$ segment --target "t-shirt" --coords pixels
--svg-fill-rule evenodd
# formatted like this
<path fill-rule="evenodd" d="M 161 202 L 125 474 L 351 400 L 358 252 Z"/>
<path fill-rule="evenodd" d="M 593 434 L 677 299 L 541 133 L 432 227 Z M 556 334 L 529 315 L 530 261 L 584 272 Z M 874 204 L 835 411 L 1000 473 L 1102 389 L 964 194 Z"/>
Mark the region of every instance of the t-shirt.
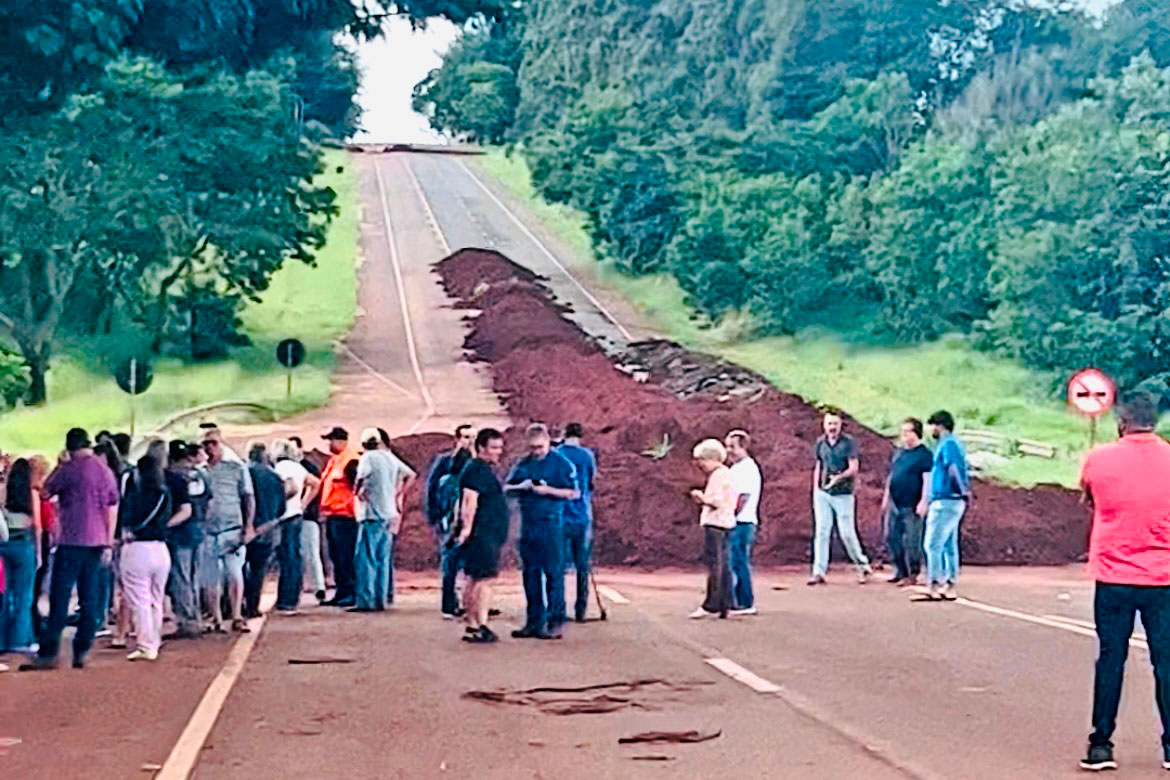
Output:
<path fill-rule="evenodd" d="M 207 473 L 213 497 L 206 530 L 214 534 L 241 528 L 244 522 L 243 498 L 253 495 L 253 486 L 247 470 L 241 463 L 221 459 L 219 463 L 207 466 Z"/>
<path fill-rule="evenodd" d="M 539 459 L 532 455 L 526 456 L 515 465 L 507 480 L 508 485 L 518 484 L 526 480 L 560 489 L 576 489 L 576 473 L 573 464 L 557 451 L 550 451 L 547 455 Z M 541 522 L 558 522 L 562 520 L 566 500 L 549 496 L 539 495 L 532 491 L 524 491 L 513 494 L 519 496 L 519 500 L 522 520 L 525 524 Z"/>
<path fill-rule="evenodd" d="M 890 499 L 894 507 L 901 509 L 914 509 L 923 497 L 923 476 L 931 472 L 933 464 L 933 455 L 927 446 L 920 444 L 910 449 L 901 448 L 895 451 L 890 467 L 889 488 Z"/>
<path fill-rule="evenodd" d="M 464 490 L 471 490 L 477 493 L 476 513 L 470 537 L 478 542 L 494 545 L 501 545 L 508 538 L 508 511 L 500 483 L 490 465 L 479 458 L 475 458 L 468 462 L 459 476 L 460 496 Z"/>
<path fill-rule="evenodd" d="M 198 469 L 180 470 L 175 469 L 167 471 L 167 484 L 172 494 L 173 512 L 177 512 L 183 503 L 189 503 L 191 507 L 191 517 L 181 525 L 168 529 L 168 541 L 174 545 L 184 547 L 197 547 L 204 537 L 207 509 L 211 493 L 210 488 L 202 471 Z"/>
<path fill-rule="evenodd" d="M 397 494 L 400 480 L 414 475 L 413 470 L 398 458 L 393 452 L 386 450 L 368 450 L 363 453 L 357 467 L 357 480 L 361 485 L 362 500 L 358 504 L 357 519 L 365 521 L 390 521 L 398 517 Z"/>
<path fill-rule="evenodd" d="M 105 547 L 110 545 L 109 530 L 107 519 L 109 509 L 119 504 L 119 491 L 114 475 L 104 463 L 91 454 L 74 453 L 73 457 L 59 466 L 47 479 L 44 490 L 46 497 L 57 497 L 59 504 L 59 544 L 68 546 Z"/>
<path fill-rule="evenodd" d="M 301 499 L 303 488 L 309 473 L 304 466 L 294 460 L 282 459 L 275 464 L 275 471 L 282 480 L 289 480 L 293 482 L 296 490 L 294 495 L 286 498 L 286 510 L 280 519 L 287 519 L 304 514 L 304 510 Z"/>
<path fill-rule="evenodd" d="M 286 509 L 286 502 L 283 479 L 278 475 L 274 469 L 266 465 L 253 463 L 249 468 L 255 490 L 256 504 L 254 527 L 257 529 L 282 517 Z"/>
<path fill-rule="evenodd" d="M 734 517 L 737 523 L 759 524 L 758 510 L 762 487 L 762 476 L 758 465 L 754 459 L 748 456 L 731 465 L 729 469 L 737 504 L 739 495 L 747 495 L 743 509 Z"/>
<path fill-rule="evenodd" d="M 587 448 L 572 444 L 562 444 L 556 450 L 573 464 L 576 474 L 576 486 L 580 494 L 578 498 L 567 502 L 564 507 L 563 515 L 565 523 L 589 524 L 592 520 L 592 493 L 596 471 L 596 461 L 593 452 Z"/>
<path fill-rule="evenodd" d="M 133 541 L 146 542 L 164 542 L 167 534 L 167 524 L 174 511 L 174 506 L 171 494 L 165 482 L 161 490 L 147 487 L 142 480 L 137 480 L 123 499 L 120 509 L 121 522 L 124 533 L 132 534 Z"/>
<path fill-rule="evenodd" d="M 700 512 L 700 525 L 728 529 L 734 528 L 736 524 L 735 509 L 737 498 L 730 469 L 722 464 L 709 474 L 707 484 L 703 493 L 704 504 Z"/>
<path fill-rule="evenodd" d="M 931 477 L 931 500 L 949 500 L 961 498 L 970 492 L 965 452 L 956 437 L 948 434 L 943 436 L 934 454 Z M 951 472 L 953 467 L 958 476 L 957 481 Z"/>
<path fill-rule="evenodd" d="M 1093 504 L 1093 518 L 1089 549 L 1088 571 L 1094 579 L 1103 583 L 1149 586 L 1170 586 L 1170 444 L 1152 432 L 1125 435 L 1118 441 L 1099 446 L 1088 454 L 1082 467 L 1081 484 L 1090 493 Z"/>
<path fill-rule="evenodd" d="M 826 488 L 829 478 L 848 470 L 849 460 L 860 457 L 855 440 L 847 434 L 841 434 L 834 443 L 830 443 L 826 436 L 822 436 L 817 439 L 814 449 L 814 456 L 820 464 L 820 488 L 831 495 L 848 495 L 853 493 L 853 478 L 841 480 L 830 488 Z"/>

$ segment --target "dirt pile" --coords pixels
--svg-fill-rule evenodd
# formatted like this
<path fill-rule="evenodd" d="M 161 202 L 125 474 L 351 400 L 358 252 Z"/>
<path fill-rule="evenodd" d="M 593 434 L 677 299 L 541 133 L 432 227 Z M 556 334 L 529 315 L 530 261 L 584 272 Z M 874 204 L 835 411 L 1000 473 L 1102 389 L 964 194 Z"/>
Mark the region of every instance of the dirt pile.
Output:
<path fill-rule="evenodd" d="M 600 471 L 595 498 L 596 526 L 595 556 L 599 563 L 650 566 L 698 564 L 702 556 L 696 510 L 686 493 L 704 481 L 689 458 L 692 446 L 703 437 L 721 438 L 732 427 L 749 430 L 765 483 L 756 556 L 761 563 L 791 563 L 809 560 L 811 532 L 810 486 L 813 444 L 820 431 L 820 412 L 797 396 L 781 393 L 758 375 L 739 366 L 662 341 L 634 343 L 616 364 L 570 320 L 540 279 L 496 252 L 462 249 L 436 267 L 449 294 L 467 311 L 473 327 L 466 343 L 471 359 L 491 363 L 494 387 L 517 426 L 508 432 L 509 460 L 521 455 L 520 427 L 535 420 L 556 424 L 580 420 L 587 428 L 587 443 L 597 450 Z M 964 521 L 962 542 L 966 561 L 973 563 L 1059 563 L 1075 560 L 1084 550 L 1089 517 L 1070 491 L 1052 487 L 1024 490 L 980 482 L 974 513 Z M 863 472 L 858 485 L 859 530 L 869 551 L 881 549 L 879 504 L 892 447 L 884 438 L 847 418 L 847 430 L 859 440 Z M 434 564 L 434 550 L 422 524 L 411 517 L 398 549 L 401 565 Z M 450 440 L 429 434 L 395 442 L 409 462 L 419 467 Z M 411 496 L 410 507 L 417 516 L 417 496 Z"/>

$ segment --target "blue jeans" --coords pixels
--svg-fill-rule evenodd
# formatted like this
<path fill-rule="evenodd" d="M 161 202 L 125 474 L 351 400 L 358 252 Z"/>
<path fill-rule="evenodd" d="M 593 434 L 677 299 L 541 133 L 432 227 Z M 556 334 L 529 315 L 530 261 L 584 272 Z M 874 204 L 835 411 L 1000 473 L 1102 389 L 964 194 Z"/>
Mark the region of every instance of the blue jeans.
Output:
<path fill-rule="evenodd" d="M 895 578 L 902 579 L 916 577 L 920 572 L 923 553 L 923 537 L 924 519 L 918 515 L 915 508 L 899 508 L 891 505 L 887 511 L 886 520 L 886 542 L 890 559 L 895 567 Z"/>
<path fill-rule="evenodd" d="M 392 542 L 386 523 L 382 520 L 358 521 L 354 563 L 356 607 L 363 609 L 379 610 L 385 609 L 389 583 L 390 554 Z"/>
<path fill-rule="evenodd" d="M 563 528 L 559 522 L 538 521 L 522 525 L 519 549 L 522 565 L 522 576 L 527 604 L 525 628 L 531 630 L 556 629 L 565 621 L 564 575 L 563 554 L 564 549 Z"/>
<path fill-rule="evenodd" d="M 107 592 L 103 584 L 110 568 L 101 561 L 104 548 L 60 545 L 55 554 L 50 589 L 50 613 L 47 625 L 40 642 L 38 657 L 44 660 L 56 659 L 59 651 L 61 635 L 68 619 L 72 592 L 76 585 L 80 604 L 80 620 L 73 642 L 73 657 L 75 661 L 83 660 L 92 646 L 98 628 L 107 614 L 102 600 Z"/>
<path fill-rule="evenodd" d="M 574 615 L 579 620 L 583 620 L 587 612 L 589 589 L 589 576 L 591 569 L 591 562 L 593 535 L 591 523 L 565 523 L 563 527 L 566 545 L 566 561 L 571 563 L 576 573 L 576 598 L 574 608 Z"/>
<path fill-rule="evenodd" d="M 855 498 L 853 494 L 833 495 L 821 490 L 815 490 L 813 497 L 813 504 L 815 529 L 814 536 L 813 575 L 823 576 L 827 573 L 829 562 L 831 531 L 835 523 L 841 541 L 848 555 L 861 572 L 869 572 L 871 568 L 857 535 L 855 521 Z"/>
<path fill-rule="evenodd" d="M 394 553 L 396 549 L 397 534 L 389 534 L 389 540 L 387 570 L 387 590 L 386 603 L 389 605 L 394 603 L 395 583 Z"/>
<path fill-rule="evenodd" d="M 456 591 L 457 574 L 459 570 L 458 549 L 455 545 L 448 546 L 445 541 L 445 537 L 440 534 L 438 540 L 441 580 L 441 613 L 446 614 L 454 614 L 458 611 L 459 603 Z"/>
<path fill-rule="evenodd" d="M 966 502 L 960 499 L 937 500 L 930 501 L 926 523 L 924 543 L 927 565 L 927 585 L 939 585 L 956 582 L 960 565 L 960 556 L 958 540 L 959 525 L 966 508 Z"/>
<path fill-rule="evenodd" d="M 4 543 L 0 543 L 0 557 L 4 563 L 6 588 L 3 608 L 0 612 L 0 652 L 26 648 L 34 642 L 34 635 L 32 619 L 33 590 L 36 568 L 35 542 L 32 533 L 27 533 L 17 539 L 14 531 L 13 538 Z"/>
<path fill-rule="evenodd" d="M 169 546 L 171 565 L 166 593 L 170 596 L 178 630 L 185 632 L 198 632 L 201 626 L 197 581 L 197 546 L 173 544 Z"/>
<path fill-rule="evenodd" d="M 279 575 L 276 605 L 278 609 L 296 609 L 299 604 L 303 581 L 303 563 L 301 546 L 302 528 L 302 515 L 296 515 L 281 522 L 279 527 L 280 533 L 278 552 Z"/>
<path fill-rule="evenodd" d="M 737 523 L 730 536 L 730 567 L 732 575 L 732 607 L 739 609 L 748 609 L 754 607 L 754 598 L 751 569 L 751 554 L 757 530 L 756 523 Z"/>

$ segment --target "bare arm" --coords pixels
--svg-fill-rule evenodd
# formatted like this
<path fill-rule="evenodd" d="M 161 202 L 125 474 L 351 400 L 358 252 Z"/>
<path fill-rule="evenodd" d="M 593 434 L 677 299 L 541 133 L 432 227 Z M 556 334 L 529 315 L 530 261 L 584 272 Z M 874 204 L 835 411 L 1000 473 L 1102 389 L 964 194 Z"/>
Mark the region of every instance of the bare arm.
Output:
<path fill-rule="evenodd" d="M 931 488 L 931 472 L 924 472 L 922 477 L 923 481 L 921 497 L 916 510 L 917 514 L 921 516 L 926 516 L 929 504 Z"/>
<path fill-rule="evenodd" d="M 566 500 L 574 500 L 580 496 L 580 492 L 575 488 L 557 488 L 546 485 L 533 485 L 532 492 L 539 495 Z"/>
<path fill-rule="evenodd" d="M 310 473 L 306 477 L 302 494 L 302 506 L 307 507 L 318 494 L 320 489 L 321 480 Z"/>
<path fill-rule="evenodd" d="M 298 492 L 295 481 L 290 478 L 285 478 L 283 482 L 284 486 L 284 495 L 287 500 L 296 496 Z"/>
<path fill-rule="evenodd" d="M 115 504 L 107 508 L 107 531 L 108 547 L 112 547 L 114 543 L 118 516 L 118 505 Z"/>
<path fill-rule="evenodd" d="M 174 527 L 180 525 L 190 519 L 192 512 L 192 508 L 190 503 L 185 503 L 179 506 L 178 511 L 174 513 L 167 523 L 167 527 Z"/>
<path fill-rule="evenodd" d="M 245 516 L 244 530 L 246 535 L 250 529 L 254 529 L 254 524 L 256 504 L 254 495 L 250 493 L 244 496 Z"/>
<path fill-rule="evenodd" d="M 458 544 L 462 544 L 468 539 L 472 532 L 478 503 L 478 492 L 468 488 L 464 488 L 462 494 L 460 505 L 462 524 L 462 531 L 458 540 Z"/>
<path fill-rule="evenodd" d="M 815 463 L 813 471 L 812 486 L 814 492 L 819 489 L 821 473 L 821 464 L 819 458 Z"/>
<path fill-rule="evenodd" d="M 737 497 L 735 509 L 735 515 L 738 517 L 743 511 L 750 497 L 750 494 L 740 493 Z"/>

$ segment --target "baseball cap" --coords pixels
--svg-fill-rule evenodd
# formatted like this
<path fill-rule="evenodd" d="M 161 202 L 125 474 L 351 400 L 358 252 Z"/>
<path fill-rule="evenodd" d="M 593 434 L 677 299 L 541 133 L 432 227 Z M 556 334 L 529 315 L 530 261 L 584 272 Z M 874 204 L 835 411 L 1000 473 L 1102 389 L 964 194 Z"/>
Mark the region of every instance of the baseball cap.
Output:
<path fill-rule="evenodd" d="M 348 441 L 349 437 L 348 433 L 345 429 L 338 426 L 335 426 L 327 433 L 321 437 L 325 440 L 333 440 Z"/>
<path fill-rule="evenodd" d="M 381 436 L 379 430 L 374 427 L 366 427 L 361 432 L 360 441 L 363 445 L 368 442 L 381 442 Z"/>

